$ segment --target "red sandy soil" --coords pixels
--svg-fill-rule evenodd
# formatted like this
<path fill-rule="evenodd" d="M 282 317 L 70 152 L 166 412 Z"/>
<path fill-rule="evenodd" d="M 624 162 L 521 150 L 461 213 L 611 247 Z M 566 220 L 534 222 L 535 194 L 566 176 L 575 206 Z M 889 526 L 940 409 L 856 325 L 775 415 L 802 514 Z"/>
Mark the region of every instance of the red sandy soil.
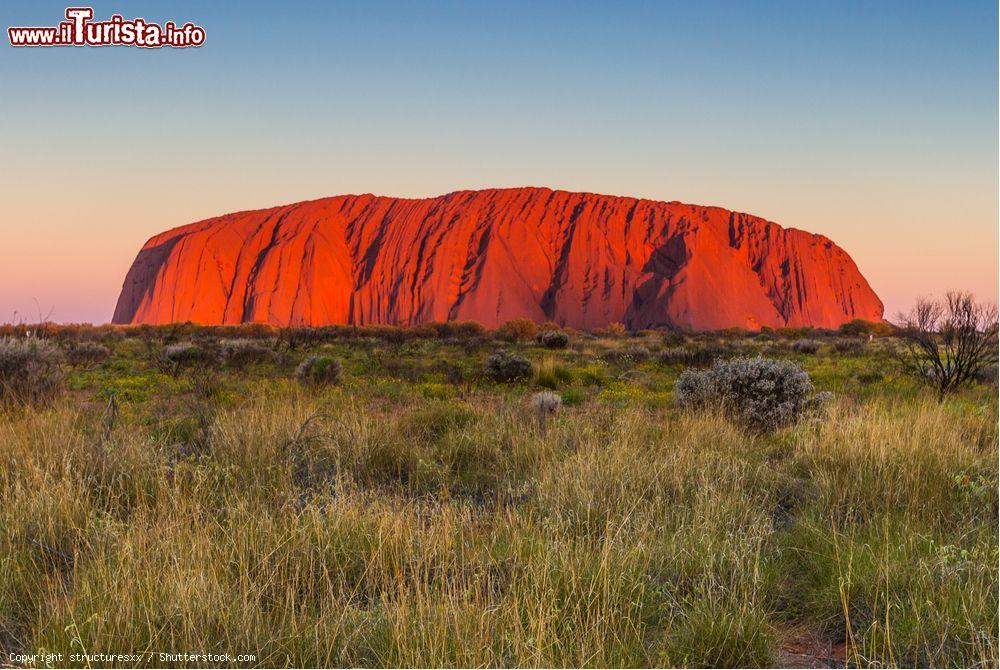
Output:
<path fill-rule="evenodd" d="M 367 195 L 334 197 L 269 209 L 231 214 L 180 227 L 153 237 L 143 246 L 126 277 L 114 316 L 114 323 L 161 323 L 189 321 L 205 324 L 265 322 L 277 325 L 378 324 L 408 325 L 445 320 L 476 321 L 490 328 L 519 317 L 589 330 L 619 321 L 632 329 L 663 327 L 697 330 L 791 326 L 835 327 L 854 318 L 881 321 L 884 307 L 847 253 L 824 236 L 781 227 L 760 218 L 713 207 L 532 188 L 456 192 L 436 198 L 405 199 Z"/>
<path fill-rule="evenodd" d="M 846 642 L 832 643 L 821 639 L 807 629 L 791 626 L 779 630 L 780 647 L 776 667 L 781 668 L 843 668 L 847 665 Z"/>

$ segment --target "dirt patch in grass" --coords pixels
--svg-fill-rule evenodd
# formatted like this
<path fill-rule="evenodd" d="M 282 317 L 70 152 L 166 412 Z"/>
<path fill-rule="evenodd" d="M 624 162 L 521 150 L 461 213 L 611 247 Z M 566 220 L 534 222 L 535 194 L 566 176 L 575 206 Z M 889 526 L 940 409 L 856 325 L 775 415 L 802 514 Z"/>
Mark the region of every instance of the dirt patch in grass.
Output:
<path fill-rule="evenodd" d="M 832 642 L 824 639 L 806 627 L 787 624 L 777 628 L 776 635 L 779 645 L 776 667 L 781 668 L 843 668 L 846 664 L 846 642 Z"/>

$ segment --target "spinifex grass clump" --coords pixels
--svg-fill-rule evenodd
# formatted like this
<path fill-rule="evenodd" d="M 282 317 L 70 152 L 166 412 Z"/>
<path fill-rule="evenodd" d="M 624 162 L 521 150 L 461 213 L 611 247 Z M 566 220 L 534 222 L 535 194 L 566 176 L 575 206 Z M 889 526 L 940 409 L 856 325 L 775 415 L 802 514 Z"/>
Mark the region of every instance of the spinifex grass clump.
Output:
<path fill-rule="evenodd" d="M 490 356 L 486 361 L 484 368 L 484 376 L 493 381 L 503 383 L 509 383 L 526 380 L 531 377 L 533 369 L 530 361 L 524 357 L 504 351 L 498 351 Z"/>
<path fill-rule="evenodd" d="M 814 388 L 808 374 L 792 361 L 759 358 L 740 358 L 716 362 L 712 368 L 704 371 L 686 370 L 677 381 L 674 387 L 676 403 L 683 408 L 718 407 L 730 414 L 745 427 L 758 432 L 767 432 L 794 423 L 815 405 Z"/>
<path fill-rule="evenodd" d="M 557 363 L 552 357 L 543 360 L 538 364 L 534 379 L 535 384 L 542 387 L 554 390 L 572 383 L 574 379 L 573 371 L 568 366 Z"/>
<path fill-rule="evenodd" d="M 18 338 L 6 337 L 0 339 L 0 403 L 17 405 L 38 404 L 51 400 L 62 391 L 64 378 L 60 365 L 61 353 L 58 348 L 46 341 L 35 338 Z"/>
<path fill-rule="evenodd" d="M 341 361 L 331 356 L 317 355 L 306 357 L 298 367 L 296 371 L 296 377 L 302 382 L 314 386 L 336 385 L 341 383 L 342 377 L 342 366 Z"/>

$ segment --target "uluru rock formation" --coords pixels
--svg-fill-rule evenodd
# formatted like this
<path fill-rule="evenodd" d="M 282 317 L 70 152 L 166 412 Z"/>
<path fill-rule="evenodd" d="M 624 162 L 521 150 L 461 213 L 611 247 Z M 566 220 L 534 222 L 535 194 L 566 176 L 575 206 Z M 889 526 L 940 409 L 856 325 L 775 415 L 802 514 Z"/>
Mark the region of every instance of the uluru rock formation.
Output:
<path fill-rule="evenodd" d="M 882 320 L 883 305 L 847 253 L 827 238 L 720 208 L 535 188 L 460 191 L 435 198 L 419 199 L 347 195 L 208 219 L 159 234 L 145 244 L 127 274 L 113 318 L 114 323 L 153 324 L 189 321 L 205 324 L 271 323 L 276 325 L 379 324 L 409 325 L 444 320 L 476 321 L 490 328 L 519 317 L 589 330 L 619 321 L 631 329 L 666 327 L 691 330 L 801 326 L 834 327 L 853 319 Z"/>

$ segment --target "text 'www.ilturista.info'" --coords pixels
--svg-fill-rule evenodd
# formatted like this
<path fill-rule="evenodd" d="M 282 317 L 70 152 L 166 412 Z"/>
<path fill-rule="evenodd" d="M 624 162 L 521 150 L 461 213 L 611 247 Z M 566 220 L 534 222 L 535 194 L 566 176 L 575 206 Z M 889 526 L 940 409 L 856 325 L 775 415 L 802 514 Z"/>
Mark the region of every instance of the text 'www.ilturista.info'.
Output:
<path fill-rule="evenodd" d="M 205 43 L 206 36 L 205 28 L 189 22 L 179 26 L 174 21 L 168 21 L 161 25 L 142 18 L 124 19 L 122 15 L 114 14 L 106 21 L 93 21 L 94 11 L 89 7 L 70 7 L 65 10 L 66 20 L 55 26 L 43 27 L 8 27 L 8 35 L 11 45 L 17 47 L 98 46 L 133 46 L 145 48 L 171 47 L 175 48 L 198 47 Z"/>

